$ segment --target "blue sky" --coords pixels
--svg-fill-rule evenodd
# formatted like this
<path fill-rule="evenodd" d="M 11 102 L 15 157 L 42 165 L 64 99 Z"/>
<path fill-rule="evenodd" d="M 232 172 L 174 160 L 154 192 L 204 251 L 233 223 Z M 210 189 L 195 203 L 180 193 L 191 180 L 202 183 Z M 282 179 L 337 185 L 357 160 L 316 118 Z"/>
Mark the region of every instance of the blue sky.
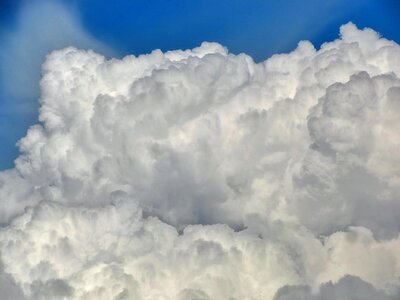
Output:
<path fill-rule="evenodd" d="M 371 27 L 387 38 L 400 42 L 400 1 L 392 0 L 344 0 L 328 1 L 306 0 L 258 1 L 217 0 L 182 1 L 122 0 L 118 1 L 92 0 L 52 1 L 48 0 L 8 1 L 2 0 L 0 7 L 0 169 L 11 168 L 18 153 L 16 143 L 25 133 L 28 127 L 37 122 L 39 92 L 40 66 L 49 51 L 71 45 L 83 48 L 91 48 L 110 57 L 121 57 L 127 54 L 143 54 L 157 48 L 164 50 L 193 48 L 203 41 L 215 41 L 221 43 L 234 53 L 244 52 L 250 55 L 257 61 L 263 60 L 275 53 L 287 52 L 295 48 L 299 40 L 310 40 L 316 47 L 337 37 L 340 25 L 352 21 L 359 27 Z"/>

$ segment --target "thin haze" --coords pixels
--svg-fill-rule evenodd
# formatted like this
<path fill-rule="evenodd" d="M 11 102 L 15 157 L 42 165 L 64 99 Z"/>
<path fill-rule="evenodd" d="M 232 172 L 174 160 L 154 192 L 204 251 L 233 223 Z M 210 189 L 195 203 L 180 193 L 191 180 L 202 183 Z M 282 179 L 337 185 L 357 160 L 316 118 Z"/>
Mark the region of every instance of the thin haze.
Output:
<path fill-rule="evenodd" d="M 9 22 L 7 27 L 0 31 L 0 85 L 0 135 L 3 144 L 0 153 L 0 165 L 2 169 L 12 166 L 16 153 L 14 145 L 27 129 L 31 125 L 37 122 L 39 91 L 39 82 L 41 75 L 41 66 L 49 52 L 72 45 L 82 48 L 95 50 L 108 55 L 112 54 L 113 50 L 97 40 L 84 29 L 72 11 L 56 1 L 24 1 L 20 6 L 17 16 L 13 22 Z"/>

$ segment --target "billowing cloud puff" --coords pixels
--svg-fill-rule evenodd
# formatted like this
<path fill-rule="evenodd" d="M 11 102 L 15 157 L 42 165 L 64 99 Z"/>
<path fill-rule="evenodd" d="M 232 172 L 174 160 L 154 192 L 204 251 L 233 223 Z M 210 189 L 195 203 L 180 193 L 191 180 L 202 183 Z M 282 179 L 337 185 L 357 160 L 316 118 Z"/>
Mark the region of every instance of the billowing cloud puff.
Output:
<path fill-rule="evenodd" d="M 14 169 L 0 173 L 0 244 L 1 250 L 0 285 L 11 299 L 339 299 L 397 299 L 400 295 L 400 154 L 400 45 L 382 38 L 371 29 L 358 30 L 352 23 L 342 26 L 340 39 L 324 44 L 318 51 L 308 42 L 300 42 L 298 48 L 289 54 L 276 55 L 258 65 L 245 54 L 233 55 L 216 43 L 205 43 L 193 50 L 165 52 L 155 51 L 147 55 L 108 60 L 94 52 L 68 48 L 51 53 L 44 64 L 41 85 L 40 124 L 31 127 L 19 144 L 21 152 Z"/>

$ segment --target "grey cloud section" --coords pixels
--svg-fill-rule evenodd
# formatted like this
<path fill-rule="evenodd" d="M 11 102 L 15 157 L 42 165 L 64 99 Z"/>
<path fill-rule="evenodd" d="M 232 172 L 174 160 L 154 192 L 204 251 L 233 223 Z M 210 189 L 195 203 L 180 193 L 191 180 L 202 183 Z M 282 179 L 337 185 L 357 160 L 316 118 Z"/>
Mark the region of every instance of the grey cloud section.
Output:
<path fill-rule="evenodd" d="M 0 265 L 0 291 L 2 299 L 7 300 L 24 300 L 26 299 L 24 295 L 22 290 L 14 280 L 11 275 L 4 272 L 3 268 L 4 267 Z"/>
<path fill-rule="evenodd" d="M 357 277 L 351 276 L 345 276 L 336 283 L 334 284 L 330 282 L 322 285 L 317 293 L 312 293 L 309 287 L 301 286 L 285 286 L 279 290 L 274 298 L 274 300 L 333 300 L 339 299 L 344 300 L 392 300 L 399 299 L 400 295 L 400 292 L 395 292 L 395 294 L 390 295 L 381 290 L 377 290 L 371 285 Z"/>
<path fill-rule="evenodd" d="M 70 47 L 51 53 L 44 64 L 41 91 L 40 124 L 31 127 L 19 144 L 21 152 L 14 169 L 0 173 L 0 248 L 4 271 L 27 298 L 114 299 L 270 299 L 295 294 L 306 297 L 320 288 L 321 295 L 341 294 L 353 287 L 373 295 L 393 295 L 399 288 L 400 265 L 399 212 L 400 174 L 399 137 L 400 45 L 382 38 L 371 29 L 359 30 L 351 23 L 341 27 L 341 37 L 317 50 L 308 42 L 300 42 L 298 48 L 289 54 L 276 55 L 259 65 L 246 55 L 232 55 L 221 45 L 206 42 L 196 49 L 163 53 L 157 50 L 148 55 L 107 60 L 102 55 Z"/>
<path fill-rule="evenodd" d="M 329 87 L 325 95 L 320 98 L 318 105 L 313 108 L 308 118 L 308 128 L 313 142 L 307 154 L 299 175 L 295 176 L 295 182 L 298 213 L 313 230 L 323 233 L 328 233 L 349 225 L 361 225 L 372 229 L 379 238 L 397 237 L 400 228 L 399 217 L 400 213 L 399 190 L 400 169 L 396 167 L 399 162 L 398 149 L 400 138 L 397 130 L 399 113 L 400 81 L 393 73 L 371 77 L 365 71 L 351 76 L 348 82 L 335 84 Z"/>
<path fill-rule="evenodd" d="M 361 279 L 353 276 L 345 276 L 336 283 L 334 284 L 330 282 L 322 285 L 317 293 L 312 293 L 309 287 L 301 286 L 286 286 L 280 289 L 279 290 L 273 300 L 290 300 L 294 299 L 299 300 L 333 300 L 337 299 L 346 300 L 392 300 L 399 299 L 400 295 L 400 292 L 395 292 L 395 294 L 387 294 L 383 291 L 375 289 L 374 287 Z"/>

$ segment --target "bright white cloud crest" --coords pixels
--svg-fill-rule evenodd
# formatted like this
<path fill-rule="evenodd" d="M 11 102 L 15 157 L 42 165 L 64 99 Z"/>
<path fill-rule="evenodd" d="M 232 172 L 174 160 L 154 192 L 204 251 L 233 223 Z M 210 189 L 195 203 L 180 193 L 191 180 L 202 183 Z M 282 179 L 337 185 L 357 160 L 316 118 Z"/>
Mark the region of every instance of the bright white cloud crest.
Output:
<path fill-rule="evenodd" d="M 357 299 L 395 299 L 399 296 L 400 256 L 400 130 L 400 45 L 381 38 L 372 29 L 359 30 L 352 23 L 341 27 L 341 39 L 323 45 L 318 51 L 308 42 L 303 42 L 291 53 L 274 56 L 258 65 L 245 55 L 233 55 L 216 43 L 205 43 L 194 50 L 163 52 L 109 61 L 94 52 L 68 48 L 51 53 L 44 64 L 41 91 L 40 125 L 33 126 L 20 142 L 21 154 L 14 169 L 0 173 L 0 221 L 4 226 L 0 232 L 1 258 L 0 285 L 9 299 L 332 299 L 358 294 Z"/>

